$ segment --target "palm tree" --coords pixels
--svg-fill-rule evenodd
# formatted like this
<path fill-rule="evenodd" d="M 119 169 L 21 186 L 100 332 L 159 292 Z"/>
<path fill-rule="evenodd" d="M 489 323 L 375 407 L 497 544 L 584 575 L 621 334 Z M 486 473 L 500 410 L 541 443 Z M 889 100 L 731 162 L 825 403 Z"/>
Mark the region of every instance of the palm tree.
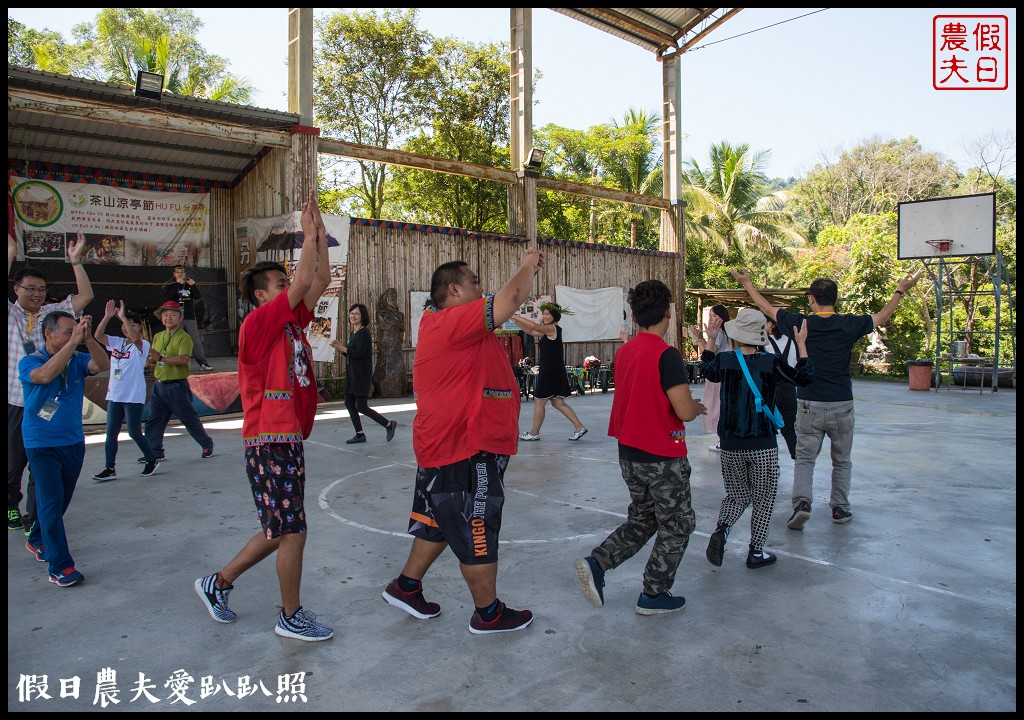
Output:
<path fill-rule="evenodd" d="M 692 223 L 688 228 L 699 229 L 699 234 L 714 241 L 721 249 L 728 264 L 745 264 L 750 252 L 760 253 L 772 260 L 793 265 L 793 259 L 786 247 L 806 244 L 806 240 L 791 227 L 791 219 L 784 209 L 785 193 L 770 191 L 768 180 L 761 169 L 768 156 L 768 151 L 751 154 L 748 145 L 742 144 L 734 147 L 725 141 L 711 147 L 709 166 L 705 170 L 693 159 L 683 177 L 682 199 L 688 203 L 687 211 Z"/>
<path fill-rule="evenodd" d="M 605 173 L 619 189 L 636 194 L 660 197 L 663 186 L 662 159 L 655 151 L 658 142 L 657 135 L 661 120 L 657 114 L 631 108 L 624 114 L 622 123 L 613 120 L 612 129 L 617 141 L 613 149 L 604 160 Z M 630 227 L 630 247 L 637 247 L 638 232 L 642 223 L 650 223 L 658 216 L 653 208 L 629 204 L 626 209 Z"/>

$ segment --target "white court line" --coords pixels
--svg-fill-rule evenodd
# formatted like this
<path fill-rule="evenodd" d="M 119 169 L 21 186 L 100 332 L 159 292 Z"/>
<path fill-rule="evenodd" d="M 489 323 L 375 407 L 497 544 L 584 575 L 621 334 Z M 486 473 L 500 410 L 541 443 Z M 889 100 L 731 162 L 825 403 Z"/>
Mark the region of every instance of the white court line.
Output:
<path fill-rule="evenodd" d="M 948 590 L 868 571 L 773 548 L 778 555 L 845 572 L 855 573 L 862 576 L 906 586 L 920 590 L 980 605 L 994 607 L 1012 612 L 1016 610 L 1015 603 L 1009 606 L 986 599 L 968 596 Z M 328 515 L 347 525 L 371 532 L 398 537 L 409 537 L 408 533 L 384 530 L 365 525 L 344 517 L 334 511 L 326 500 L 326 496 L 330 490 L 348 480 L 391 468 L 409 469 L 409 464 L 393 463 L 387 465 L 355 473 L 342 477 L 325 487 L 318 497 L 318 504 Z M 573 540 L 579 540 L 607 535 L 609 531 L 589 533 L 557 538 L 545 539 L 499 540 L 499 545 L 531 545 L 557 543 Z M 506 486 L 506 492 L 510 491 L 543 501 L 611 516 L 622 519 L 627 518 L 626 514 L 576 504 L 561 500 L 548 499 L 538 495 Z M 695 531 L 692 535 L 709 538 L 711 534 Z"/>

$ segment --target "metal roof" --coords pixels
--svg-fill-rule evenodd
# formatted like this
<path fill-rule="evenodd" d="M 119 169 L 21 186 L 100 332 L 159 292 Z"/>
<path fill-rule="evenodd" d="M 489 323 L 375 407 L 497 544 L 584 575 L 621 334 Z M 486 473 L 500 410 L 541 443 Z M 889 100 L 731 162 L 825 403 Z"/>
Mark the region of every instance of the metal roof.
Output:
<path fill-rule="evenodd" d="M 686 295 L 695 296 L 703 303 L 710 301 L 714 304 L 720 304 L 733 307 L 757 307 L 744 289 L 727 289 L 689 288 L 684 291 Z M 807 288 L 757 288 L 758 292 L 775 307 L 788 308 L 793 305 L 795 300 L 806 296 L 808 292 Z"/>
<path fill-rule="evenodd" d="M 289 129 L 299 123 L 299 115 L 254 107 L 174 95 L 165 92 L 160 101 L 134 96 L 134 88 L 8 65 L 8 160 L 100 168 L 107 170 L 178 176 L 217 182 L 234 183 L 263 152 L 269 141 L 276 145 L 288 144 Z"/>
<path fill-rule="evenodd" d="M 741 10 L 743 8 L 549 8 L 555 11 L 630 42 L 653 52 L 659 56 L 684 52 L 693 44 Z"/>

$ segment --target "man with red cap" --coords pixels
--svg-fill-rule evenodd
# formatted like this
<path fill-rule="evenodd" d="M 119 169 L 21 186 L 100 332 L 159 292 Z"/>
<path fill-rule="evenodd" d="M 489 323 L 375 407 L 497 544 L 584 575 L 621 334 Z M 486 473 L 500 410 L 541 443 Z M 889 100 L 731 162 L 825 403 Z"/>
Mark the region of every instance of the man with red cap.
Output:
<path fill-rule="evenodd" d="M 164 460 L 163 435 L 167 424 L 173 414 L 180 420 L 190 435 L 202 448 L 201 458 L 212 458 L 214 445 L 212 438 L 206 432 L 192 402 L 192 394 L 188 380 L 193 346 L 193 340 L 182 327 L 183 312 L 179 303 L 169 299 L 153 313 L 162 323 L 165 329 L 154 336 L 151 346 L 147 365 L 154 366 L 155 383 L 150 397 L 149 418 L 146 424 L 145 436 L 157 460 Z M 146 458 L 140 458 L 141 463 L 147 462 Z"/>

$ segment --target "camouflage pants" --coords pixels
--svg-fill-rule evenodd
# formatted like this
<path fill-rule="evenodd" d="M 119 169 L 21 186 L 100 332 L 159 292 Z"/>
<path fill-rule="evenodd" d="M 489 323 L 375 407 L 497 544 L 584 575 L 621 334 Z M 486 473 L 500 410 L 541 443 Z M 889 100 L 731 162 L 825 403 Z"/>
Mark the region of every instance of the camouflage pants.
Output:
<path fill-rule="evenodd" d="M 691 507 L 690 466 L 686 457 L 660 462 L 636 462 L 620 459 L 620 468 L 631 497 L 627 520 L 611 533 L 592 553 L 601 568 L 606 571 L 615 568 L 637 553 L 656 534 L 656 539 L 644 572 L 643 591 L 649 595 L 656 595 L 667 591 L 672 587 L 676 572 L 695 527 L 695 514 Z"/>

